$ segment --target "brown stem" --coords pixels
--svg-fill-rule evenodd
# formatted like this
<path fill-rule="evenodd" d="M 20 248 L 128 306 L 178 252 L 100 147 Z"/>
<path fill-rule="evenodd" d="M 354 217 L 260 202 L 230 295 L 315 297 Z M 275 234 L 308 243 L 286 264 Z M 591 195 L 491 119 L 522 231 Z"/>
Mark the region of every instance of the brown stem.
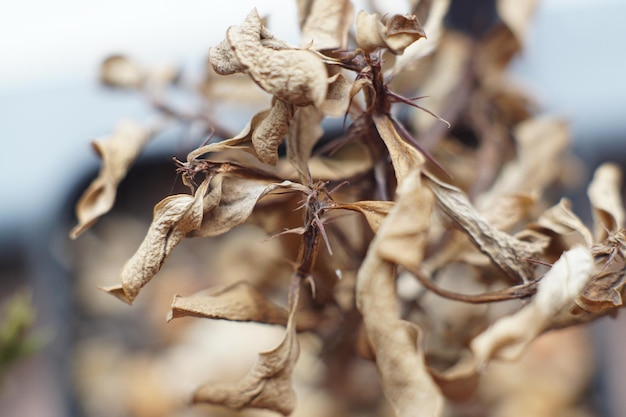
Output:
<path fill-rule="evenodd" d="M 434 293 L 444 298 L 474 304 L 480 304 L 504 301 L 523 298 L 527 297 L 536 293 L 538 281 L 534 281 L 510 287 L 497 291 L 474 295 L 462 294 L 443 289 L 435 284 L 420 271 L 411 271 L 422 285 Z"/>

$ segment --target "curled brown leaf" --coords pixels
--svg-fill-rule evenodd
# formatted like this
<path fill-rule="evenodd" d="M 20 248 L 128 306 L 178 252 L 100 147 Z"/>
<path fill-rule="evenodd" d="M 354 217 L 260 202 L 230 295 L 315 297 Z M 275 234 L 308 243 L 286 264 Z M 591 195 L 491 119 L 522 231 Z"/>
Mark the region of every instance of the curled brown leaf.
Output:
<path fill-rule="evenodd" d="M 347 46 L 347 39 L 348 31 L 354 19 L 354 9 L 350 0 L 313 0 L 309 6 L 308 12 L 302 25 L 301 46 L 305 47 L 310 44 L 317 50 L 328 50 L 345 49 Z"/>
<path fill-rule="evenodd" d="M 289 48 L 275 49 L 275 45 L 262 42 L 263 38 L 269 38 L 266 31 L 256 10 L 252 10 L 242 25 L 230 27 L 227 32 L 227 41 L 231 48 L 232 56 L 226 52 L 225 45 L 213 52 L 213 56 L 219 58 L 214 65 L 215 71 L 221 70 L 225 73 L 231 73 L 242 67 L 259 86 L 269 93 L 286 102 L 300 106 L 314 105 L 319 106 L 324 102 L 328 86 L 328 75 L 324 64 L 318 55 L 308 50 Z M 237 65 L 233 64 L 232 57 L 236 58 Z"/>
<path fill-rule="evenodd" d="M 529 262 L 521 262 L 519 260 L 538 259 L 547 242 L 543 241 L 533 242 L 528 242 L 520 240 L 491 226 L 476 210 L 463 192 L 457 188 L 442 182 L 429 175 L 425 175 L 426 182 L 433 192 L 441 209 L 450 217 L 459 228 L 467 234 L 481 252 L 488 256 L 495 264 L 513 280 L 527 282 L 533 278 L 532 274 L 534 265 Z"/>
<path fill-rule="evenodd" d="M 286 324 L 289 314 L 286 310 L 270 301 L 247 282 L 238 282 L 233 284 L 215 287 L 188 297 L 175 296 L 167 320 L 183 317 L 197 317 L 235 321 L 248 321 L 271 324 Z"/>
<path fill-rule="evenodd" d="M 408 221 L 417 223 L 412 226 L 415 241 L 411 253 L 419 260 L 423 254 L 424 235 L 428 228 L 430 209 L 423 213 L 417 209 L 412 213 L 406 212 L 407 202 L 403 199 L 413 200 L 415 192 L 419 195 L 424 193 L 418 166 L 400 186 L 398 202 L 383 222 L 379 231 L 374 239 L 358 272 L 356 287 L 357 306 L 362 315 L 367 335 L 373 349 L 385 394 L 399 417 L 411 416 L 418 412 L 422 416 L 441 416 L 443 399 L 427 370 L 424 361 L 424 354 L 420 346 L 420 329 L 414 324 L 400 319 L 398 300 L 395 287 L 396 273 L 396 266 L 393 262 L 382 257 L 391 255 L 382 249 L 387 236 L 394 242 L 398 225 L 406 225 Z"/>
<path fill-rule="evenodd" d="M 608 232 L 614 232 L 623 227 L 625 215 L 623 206 L 621 193 L 622 173 L 617 165 L 608 163 L 602 165 L 595 171 L 593 179 L 588 189 L 588 195 L 592 205 L 594 221 L 594 237 L 596 242 L 600 242 L 608 237 Z"/>
<path fill-rule="evenodd" d="M 481 369 L 493 358 L 512 360 L 517 359 L 525 349 L 541 332 L 549 327 L 556 314 L 569 307 L 585 286 L 593 273 L 594 265 L 593 258 L 589 250 L 582 246 L 577 246 L 563 254 L 547 273 L 539 284 L 537 294 L 531 303 L 514 314 L 500 319 L 477 337 L 472 340 L 471 347 L 477 368 Z"/>
<path fill-rule="evenodd" d="M 260 353 L 257 361 L 253 367 L 241 380 L 224 383 L 208 383 L 197 389 L 193 397 L 193 403 L 207 403 L 225 406 L 235 410 L 240 410 L 246 408 L 260 408 L 274 411 L 286 416 L 292 413 L 296 404 L 296 396 L 292 386 L 292 375 L 294 367 L 299 355 L 299 346 L 296 333 L 295 314 L 297 306 L 297 294 L 298 289 L 292 304 L 285 334 L 280 344 L 270 351 Z"/>
<path fill-rule="evenodd" d="M 284 139 L 289 129 L 290 123 L 294 115 L 294 110 L 293 106 L 277 98 L 267 115 L 252 132 L 251 140 L 256 153 L 260 161 L 273 165 L 277 164 L 278 158 L 278 148 Z"/>
<path fill-rule="evenodd" d="M 121 286 L 107 287 L 104 290 L 130 304 L 134 301 L 142 287 L 146 285 L 161 268 L 173 249 L 187 234 L 201 226 L 203 211 L 203 199 L 210 183 L 206 180 L 198 188 L 194 196 L 185 194 L 168 196 L 155 206 L 153 221 L 143 241 L 133 256 L 126 262 L 121 273 Z"/>
<path fill-rule="evenodd" d="M 118 184 L 122 181 L 130 167 L 146 143 L 151 139 L 153 132 L 132 121 L 125 121 L 119 125 L 111 136 L 96 140 L 91 144 L 102 159 L 102 166 L 98 176 L 83 193 L 76 206 L 76 214 L 78 218 L 78 223 L 70 233 L 71 238 L 75 239 L 86 230 L 101 216 L 107 213 L 114 205 Z"/>

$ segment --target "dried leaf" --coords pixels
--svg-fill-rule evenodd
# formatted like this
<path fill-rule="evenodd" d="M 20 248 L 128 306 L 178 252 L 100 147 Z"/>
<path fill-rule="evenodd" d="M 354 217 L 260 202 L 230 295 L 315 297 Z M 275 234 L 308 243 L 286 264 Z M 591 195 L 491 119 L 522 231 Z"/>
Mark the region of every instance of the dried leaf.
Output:
<path fill-rule="evenodd" d="M 383 23 L 380 17 L 377 13 L 371 14 L 364 11 L 360 11 L 357 16 L 356 23 L 356 33 L 357 43 L 361 49 L 368 53 L 380 48 L 386 48 L 396 55 L 402 54 L 407 47 L 418 40 L 425 37 L 424 31 L 417 19 L 415 15 L 394 15 L 390 17 Z"/>
<path fill-rule="evenodd" d="M 226 383 L 210 383 L 202 386 L 196 390 L 193 399 L 193 403 L 206 403 L 222 405 L 235 410 L 240 410 L 244 408 L 259 408 L 272 410 L 287 416 L 295 409 L 296 397 L 292 387 L 292 372 L 299 355 L 299 345 L 297 340 L 295 320 L 296 300 L 291 310 L 284 338 L 277 347 L 269 351 L 260 353 L 257 362 L 244 378 L 238 381 Z"/>
<path fill-rule="evenodd" d="M 424 365 L 424 354 L 420 347 L 420 330 L 416 325 L 400 319 L 398 301 L 395 288 L 396 268 L 395 264 L 381 257 L 381 247 L 388 236 L 393 239 L 396 234 L 397 225 L 406 225 L 408 221 L 417 221 L 416 231 L 424 229 L 418 226 L 429 223 L 429 214 L 416 211 L 407 214 L 408 201 L 402 201 L 406 198 L 412 200 L 415 192 L 421 194 L 421 184 L 418 168 L 411 173 L 400 187 L 398 201 L 385 220 L 371 244 L 367 254 L 358 272 L 356 288 L 357 306 L 362 315 L 367 335 L 375 354 L 377 367 L 381 376 L 384 391 L 398 416 L 404 417 L 413 416 L 419 410 L 420 416 L 441 416 L 443 404 L 442 397 Z M 423 244 L 425 240 L 419 234 L 414 236 L 417 242 L 413 247 Z M 423 246 L 414 254 L 419 260 L 423 253 Z"/>
<path fill-rule="evenodd" d="M 531 211 L 534 207 L 537 201 L 537 195 L 525 193 L 517 193 L 504 196 L 497 200 L 489 207 L 484 207 L 480 212 L 484 215 L 487 222 L 491 224 L 494 228 L 504 231 L 510 230 L 519 222 L 529 215 Z"/>
<path fill-rule="evenodd" d="M 328 90 L 324 103 L 319 107 L 325 116 L 336 117 L 341 116 L 347 112 L 350 101 L 350 93 L 353 83 L 347 80 L 339 71 L 328 79 Z"/>
<path fill-rule="evenodd" d="M 498 13 L 503 22 L 511 29 L 519 43 L 523 44 L 529 24 L 536 8 L 537 2 L 536 0 L 523 1 L 513 0 L 498 0 L 497 5 Z"/>
<path fill-rule="evenodd" d="M 399 185 L 403 181 L 404 177 L 416 166 L 422 166 L 425 160 L 424 156 L 414 147 L 405 142 L 398 132 L 388 116 L 375 114 L 372 118 L 380 136 L 388 150 L 397 180 Z"/>
<path fill-rule="evenodd" d="M 238 282 L 233 284 L 220 286 L 195 294 L 189 297 L 175 296 L 167 320 L 183 317 L 198 317 L 214 319 L 221 319 L 235 321 L 250 321 L 271 324 L 286 324 L 288 319 L 288 311 L 278 306 L 266 298 L 247 282 Z"/>
<path fill-rule="evenodd" d="M 394 205 L 394 202 L 386 201 L 359 201 L 352 203 L 339 203 L 333 208 L 351 210 L 360 212 L 365 218 L 374 233 L 377 233 L 383 221 Z"/>
<path fill-rule="evenodd" d="M 302 48 L 312 43 L 312 48 L 319 50 L 330 50 L 345 49 L 347 46 L 347 35 L 354 18 L 354 9 L 352 3 L 348 0 L 314 0 L 310 6 L 302 27 L 301 42 Z"/>
<path fill-rule="evenodd" d="M 261 41 L 263 29 L 258 13 L 255 8 L 247 17 L 243 25 L 230 27 L 227 32 L 227 39 L 233 53 L 239 63 L 245 67 L 246 71 L 259 86 L 269 93 L 286 102 L 300 106 L 314 105 L 320 106 L 325 99 L 328 86 L 327 80 L 328 76 L 324 63 L 314 52 L 308 50 L 294 49 L 282 49 L 278 50 L 265 46 Z"/>
<path fill-rule="evenodd" d="M 206 180 L 199 187 L 194 196 L 184 194 L 169 196 L 162 200 L 155 206 L 153 221 L 143 241 L 135 253 L 125 264 L 121 273 L 121 287 L 117 286 L 102 288 L 106 291 L 130 304 L 134 301 L 142 287 L 146 285 L 161 268 L 174 247 L 190 232 L 200 227 L 203 213 L 203 199 L 210 183 Z"/>
<path fill-rule="evenodd" d="M 569 132 L 565 124 L 560 120 L 548 117 L 537 117 L 526 121 L 517 125 L 514 130 L 514 134 L 517 144 L 517 158 L 505 166 L 497 180 L 488 192 L 480 198 L 479 207 L 489 207 L 496 199 L 508 194 L 513 190 L 519 192 L 540 193 L 557 178 L 560 172 L 560 164 L 556 163 L 568 145 Z"/>
<path fill-rule="evenodd" d="M 105 59 L 101 65 L 100 74 L 100 81 L 104 84 L 108 86 L 120 88 L 139 88 L 144 80 L 145 76 L 145 72 L 138 64 L 127 57 L 122 55 L 114 55 Z"/>
<path fill-rule="evenodd" d="M 287 138 L 287 154 L 289 161 L 297 171 L 301 182 L 306 184 L 310 179 L 310 174 L 307 162 L 311 156 L 311 152 L 315 144 L 324 133 L 320 125 L 323 118 L 322 112 L 316 108 L 311 106 L 297 109 L 296 113 Z"/>
<path fill-rule="evenodd" d="M 199 237 L 216 236 L 222 234 L 246 221 L 252 212 L 259 199 L 277 189 L 285 189 L 295 191 L 302 191 L 307 189 L 301 185 L 288 181 L 280 183 L 267 184 L 254 180 L 225 175 L 215 184 L 215 188 L 219 187 L 221 191 L 218 205 L 209 211 L 205 212 L 200 226 L 189 234 L 193 237 Z"/>
<path fill-rule="evenodd" d="M 420 23 L 415 15 L 393 15 L 385 21 L 386 31 L 386 44 L 395 54 L 401 54 L 409 46 L 418 40 L 427 37 Z"/>
<path fill-rule="evenodd" d="M 602 164 L 595 172 L 593 179 L 588 189 L 588 195 L 593 208 L 594 228 L 594 235 L 596 243 L 602 241 L 608 237 L 609 232 L 614 232 L 623 227 L 625 217 L 621 193 L 622 175 L 618 166 L 614 164 Z"/>
<path fill-rule="evenodd" d="M 592 278 L 591 282 L 587 285 L 576 300 L 577 306 L 588 313 L 598 314 L 623 306 L 623 298 L 622 294 L 626 283 L 626 275 L 622 270 L 598 274 Z"/>
<path fill-rule="evenodd" d="M 548 328 L 555 315 L 571 305 L 573 301 L 584 288 L 593 272 L 594 265 L 593 258 L 589 250 L 581 246 L 577 246 L 563 254 L 547 273 L 539 284 L 537 294 L 531 303 L 513 315 L 501 318 L 472 341 L 470 346 L 475 358 L 475 363 L 480 370 L 493 358 L 508 360 L 515 360 L 522 354 L 524 350 L 542 331 Z"/>
<path fill-rule="evenodd" d="M 270 111 L 267 115 L 252 132 L 252 143 L 259 160 L 267 164 L 275 165 L 278 160 L 278 149 L 289 129 L 290 123 L 294 115 L 294 110 L 293 106 L 279 99 L 276 99 Z"/>
<path fill-rule="evenodd" d="M 215 72 L 221 75 L 231 75 L 237 73 L 245 72 L 246 67 L 237 60 L 227 39 L 225 39 L 216 46 L 209 49 L 209 60 L 212 67 Z"/>
<path fill-rule="evenodd" d="M 309 159 L 307 163 L 312 179 L 317 180 L 342 181 L 362 174 L 371 169 L 373 165 L 373 161 L 367 147 L 362 143 L 358 142 L 354 142 L 343 147 L 329 156 L 316 156 Z M 280 175 L 285 178 L 298 179 L 298 174 L 291 163 L 281 160 L 278 164 Z"/>
<path fill-rule="evenodd" d="M 444 29 L 444 19 L 447 13 L 450 4 L 450 0 L 433 0 L 429 10 L 428 17 L 423 30 L 427 38 L 419 42 L 415 42 L 407 47 L 402 55 L 397 56 L 393 69 L 393 74 L 397 74 L 410 66 L 415 64 L 419 59 L 428 55 L 434 51 L 438 44 Z"/>
<path fill-rule="evenodd" d="M 431 226 L 431 216 L 434 205 L 434 199 L 433 192 L 425 186 L 420 175 L 420 168 L 416 167 L 405 179 L 400 185 L 398 191 L 401 195 L 393 209 L 392 208 L 396 221 L 386 223 L 383 235 L 378 245 L 378 254 L 381 258 L 406 268 L 411 271 L 417 271 L 424 257 L 424 251 L 427 244 L 428 232 Z"/>
<path fill-rule="evenodd" d="M 516 282 L 520 280 L 527 282 L 532 279 L 533 264 L 529 263 L 522 263 L 519 259 L 537 259 L 544 249 L 546 242 L 526 242 L 515 238 L 506 233 L 492 227 L 475 209 L 461 190 L 448 184 L 442 182 L 429 175 L 425 175 L 426 182 L 433 192 L 441 209 L 469 236 L 479 250 L 489 257 L 498 267 Z"/>
<path fill-rule="evenodd" d="M 384 39 L 385 26 L 381 23 L 380 15 L 376 13 L 371 14 L 362 10 L 357 14 L 356 23 L 356 38 L 358 46 L 366 52 L 371 52 L 379 48 L 385 48 L 386 46 Z"/>
<path fill-rule="evenodd" d="M 546 229 L 562 236 L 573 235 L 579 235 L 581 242 L 590 248 L 593 243 L 593 239 L 589 230 L 576 215 L 571 209 L 571 203 L 568 199 L 562 198 L 558 204 L 545 211 L 537 220 L 535 225 L 531 225 L 531 229 Z"/>
<path fill-rule="evenodd" d="M 70 234 L 71 239 L 75 239 L 86 230 L 101 216 L 107 213 L 114 206 L 118 184 L 122 181 L 131 165 L 144 146 L 151 138 L 153 132 L 132 121 L 125 121 L 118 126 L 112 136 L 96 140 L 91 144 L 102 159 L 102 166 L 98 176 L 85 191 L 76 205 L 76 214 L 79 220 L 78 225 L 73 228 Z"/>

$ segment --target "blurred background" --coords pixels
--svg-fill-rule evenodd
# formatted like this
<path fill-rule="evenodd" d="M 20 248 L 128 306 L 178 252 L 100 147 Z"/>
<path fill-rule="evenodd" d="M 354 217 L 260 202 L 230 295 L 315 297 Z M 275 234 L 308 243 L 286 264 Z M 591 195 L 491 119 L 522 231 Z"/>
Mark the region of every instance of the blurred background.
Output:
<path fill-rule="evenodd" d="M 0 140 L 4 157 L 0 167 L 0 302 L 5 306 L 16 293 L 25 301 L 32 297 L 36 319 L 27 311 L 2 312 L 3 326 L 10 316 L 26 324 L 35 320 L 22 353 L 34 352 L 0 370 L 0 416 L 93 416 L 97 407 L 77 403 L 75 358 L 80 356 L 74 344 L 75 338 L 106 331 L 110 324 L 89 320 L 110 309 L 108 296 L 96 290 L 96 286 L 113 283 L 122 261 L 138 243 L 133 236 L 124 248 L 110 248 L 97 238 L 69 242 L 68 231 L 75 224 L 73 204 L 98 171 L 99 163 L 89 141 L 110 133 L 121 118 L 148 120 L 153 110 L 140 95 L 103 88 L 98 82 L 99 65 L 111 53 L 127 54 L 148 65 L 175 65 L 183 68 L 182 83 L 196 83 L 203 74 L 208 48 L 221 40 L 228 26 L 242 21 L 252 7 L 270 17 L 269 26 L 277 37 L 298 45 L 296 9 L 292 2 L 263 0 L 219 3 L 194 0 L 124 1 L 28 0 L 0 4 Z M 573 149 L 584 164 L 584 186 L 594 166 L 609 160 L 626 167 L 626 58 L 621 51 L 626 2 L 615 0 L 541 0 L 523 52 L 511 69 L 517 80 L 533 93 L 545 112 L 563 117 L 571 125 Z M 130 235 L 132 230 L 146 230 L 153 206 L 171 190 L 175 175 L 171 155 L 180 157 L 200 143 L 191 143 L 176 132 L 166 132 L 152 141 L 121 188 L 116 210 L 146 221 L 145 225 L 131 220 L 109 234 Z M 626 416 L 626 400 L 619 388 L 626 386 L 626 371 L 622 349 L 626 327 L 624 320 L 604 318 L 592 326 L 598 366 L 595 388 L 605 416 Z M 75 276 L 90 267 L 80 260 L 89 253 L 96 253 L 111 264 L 110 270 L 98 273 L 86 288 L 80 288 Z M 172 292 L 164 290 L 159 307 L 144 305 L 138 307 L 156 323 L 162 323 Z M 170 324 L 169 334 L 124 334 L 137 348 L 150 342 L 144 338 L 172 338 L 177 325 Z M 583 191 L 571 190 L 575 211 L 588 221 L 589 211 Z M 94 367 L 115 363 L 116 357 L 104 352 L 84 361 Z M 236 133 L 247 120 L 225 118 L 222 122 Z M 405 10 L 403 1 L 383 2 L 388 10 Z M 132 319 L 127 308 L 116 316 L 120 326 Z M 183 284 L 192 290 L 200 284 L 191 277 Z M 159 163 L 164 166 L 158 179 L 152 174 Z M 115 402 L 116 392 L 108 392 L 105 398 Z M 144 186 L 147 174 L 152 182 Z"/>

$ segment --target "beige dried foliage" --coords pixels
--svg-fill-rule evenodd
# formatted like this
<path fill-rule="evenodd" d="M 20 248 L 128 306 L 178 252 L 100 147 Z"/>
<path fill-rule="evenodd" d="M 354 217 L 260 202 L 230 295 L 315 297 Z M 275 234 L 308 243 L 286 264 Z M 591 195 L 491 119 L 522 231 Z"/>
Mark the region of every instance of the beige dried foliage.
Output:
<path fill-rule="evenodd" d="M 253 129 L 251 140 L 256 153 L 260 161 L 268 164 L 275 165 L 278 160 L 278 148 L 284 139 L 289 129 L 290 123 L 294 115 L 294 110 L 293 106 L 277 98 L 274 102 L 272 107 L 266 117 Z"/>
<path fill-rule="evenodd" d="M 100 81 L 104 84 L 112 87 L 123 88 L 139 88 L 143 82 L 146 76 L 145 71 L 138 63 L 123 55 L 114 55 L 105 59 L 102 64 L 100 70 Z"/>
<path fill-rule="evenodd" d="M 359 201 L 352 203 L 342 203 L 338 204 L 333 208 L 349 210 L 360 212 L 368 223 L 373 232 L 377 233 L 383 221 L 394 206 L 394 202 L 386 201 L 375 201 Z"/>
<path fill-rule="evenodd" d="M 587 192 L 593 209 L 594 227 L 594 238 L 597 243 L 607 238 L 609 233 L 616 231 L 624 226 L 624 220 L 625 216 L 621 193 L 622 177 L 621 171 L 617 165 L 606 163 L 597 168 Z"/>
<path fill-rule="evenodd" d="M 247 282 L 237 282 L 232 284 L 215 287 L 187 297 L 176 295 L 172 303 L 171 310 L 168 315 L 167 320 L 183 317 L 196 317 L 237 321 L 248 321 L 271 324 L 279 324 L 286 325 L 289 315 L 287 310 L 270 301 Z"/>
<path fill-rule="evenodd" d="M 511 30 L 515 34 L 517 41 L 521 44 L 523 44 L 535 10 L 537 6 L 537 0 L 520 1 L 514 0 L 498 0 L 497 3 L 498 14 L 504 22 Z"/>
<path fill-rule="evenodd" d="M 397 228 L 412 223 L 414 249 L 419 249 L 411 254 L 417 258 L 417 263 L 423 255 L 426 234 L 430 223 L 429 209 L 425 212 L 406 210 L 409 203 L 406 199 L 413 202 L 414 194 L 423 195 L 425 191 L 420 176 L 419 169 L 415 169 L 400 186 L 397 204 L 383 222 L 379 231 L 371 244 L 358 272 L 356 287 L 356 303 L 361 313 L 369 341 L 374 352 L 384 391 L 397 416 L 408 417 L 418 413 L 423 416 L 440 416 L 442 411 L 443 400 L 439 391 L 430 377 L 424 362 L 424 353 L 420 346 L 420 329 L 414 324 L 400 319 L 398 300 L 395 287 L 396 265 L 393 261 L 381 257 L 386 254 L 384 245 L 387 238 L 397 242 Z"/>
<path fill-rule="evenodd" d="M 302 191 L 307 189 L 299 184 L 288 181 L 269 184 L 236 176 L 225 175 L 214 178 L 212 182 L 212 188 L 210 196 L 219 189 L 219 201 L 217 205 L 209 205 L 210 209 L 205 211 L 200 225 L 188 235 L 192 237 L 204 237 L 220 235 L 245 222 L 252 212 L 259 199 L 278 189 L 294 191 Z M 212 197 L 212 201 L 217 200 L 216 196 Z"/>
<path fill-rule="evenodd" d="M 169 196 L 156 205 L 152 224 L 139 248 L 123 267 L 120 284 L 105 290 L 131 304 L 184 237 L 221 237 L 210 241 L 186 240 L 181 269 L 171 265 L 168 272 L 184 280 L 160 280 L 141 296 L 148 302 L 147 328 L 163 313 L 156 307 L 175 295 L 168 318 L 201 317 L 219 321 L 176 320 L 167 327 L 176 331 L 145 335 L 163 344 L 150 348 L 160 355 L 136 355 L 120 363 L 132 380 L 124 380 L 116 414 L 195 415 L 197 411 L 181 411 L 180 398 L 198 386 L 193 402 L 213 405 L 219 415 L 278 413 L 299 416 L 366 414 L 428 417 L 480 415 L 575 415 L 574 399 L 586 382 L 576 373 L 553 368 L 554 401 L 539 402 L 545 393 L 519 368 L 490 379 L 484 368 L 498 359 L 515 360 L 547 331 L 593 320 L 624 305 L 626 241 L 619 169 L 612 164 L 599 167 L 588 190 L 595 218 L 594 237 L 565 200 L 547 209 L 546 190 L 564 177 L 569 132 L 561 120 L 533 115 L 530 99 L 508 79 L 505 69 L 522 46 L 534 2 L 497 1 L 498 20 L 484 36 L 472 37 L 443 25 L 451 0 L 411 1 L 412 15 L 358 13 L 356 20 L 356 50 L 347 43 L 354 12 L 350 0 L 299 0 L 298 9 L 302 38 L 298 49 L 272 36 L 254 9 L 241 24 L 229 28 L 223 41 L 209 50 L 210 73 L 200 89 L 207 107 L 185 112 L 167 98 L 162 88 L 175 80 L 175 71 L 145 71 L 121 56 L 108 62 L 107 84 L 140 90 L 167 121 L 187 125 L 192 136 L 214 134 L 218 137 L 188 154 L 185 162 L 175 160 L 177 171 L 192 193 Z M 103 158 L 103 170 L 77 207 L 79 225 L 71 232 L 74 238 L 114 204 L 116 188 L 153 129 L 136 127 L 95 145 Z M 192 328 L 193 323 L 221 326 L 225 320 L 287 326 L 277 347 L 259 355 L 255 366 L 245 362 L 242 351 L 234 349 L 240 326 L 229 337 Z M 225 102 L 257 113 L 236 136 L 210 111 Z M 216 356 L 220 349 L 237 357 L 240 378 Z M 426 170 L 426 166 L 453 173 L 449 184 Z M 284 294 L 290 276 L 288 310 L 271 301 Z M 301 345 L 306 360 L 299 379 L 294 371 Z M 405 124 L 403 106 L 409 105 L 412 127 Z M 325 118 L 345 116 L 342 132 L 337 122 Z M 213 288 L 195 294 L 208 278 Z M 296 409 L 296 392 L 307 399 Z M 217 75 L 233 75 L 224 86 Z M 298 307 L 301 286 L 307 291 Z M 416 94 L 432 97 L 419 103 Z M 284 139 L 287 153 L 278 152 Z M 566 358 L 572 346 L 562 346 Z M 282 328 L 256 325 L 269 331 Z M 194 341 L 195 351 L 183 343 Z M 209 360 L 220 365 L 209 370 Z M 323 400 L 324 408 L 310 405 Z"/>
<path fill-rule="evenodd" d="M 560 175 L 560 164 L 556 163 L 563 155 L 566 148 L 569 144 L 569 130 L 563 121 L 550 117 L 535 117 L 521 123 L 516 126 L 513 133 L 516 139 L 517 151 L 516 159 L 507 164 L 503 169 L 498 178 L 487 194 L 481 197 L 479 207 L 488 207 L 496 199 L 511 192 L 511 191 L 540 193 Z"/>
<path fill-rule="evenodd" d="M 284 337 L 278 346 L 269 351 L 260 353 L 257 361 L 251 370 L 239 381 L 230 382 L 208 383 L 197 389 L 193 397 L 193 403 L 206 403 L 223 405 L 231 409 L 238 410 L 246 408 L 259 408 L 271 410 L 286 416 L 292 413 L 296 405 L 296 396 L 292 386 L 292 375 L 300 350 L 296 333 L 295 315 L 297 304 L 297 294 L 289 316 Z"/>
<path fill-rule="evenodd" d="M 350 103 L 350 91 L 353 84 L 340 71 L 328 78 L 328 90 L 325 100 L 319 108 L 325 116 L 334 117 L 339 117 L 349 111 L 348 107 Z M 328 70 L 331 72 L 332 68 Z"/>
<path fill-rule="evenodd" d="M 301 23 L 302 30 L 301 37 L 301 47 L 305 48 L 309 46 L 316 50 L 331 50 L 346 49 L 347 43 L 348 30 L 352 24 L 354 19 L 354 8 L 350 0 L 312 0 L 308 7 L 303 23 Z"/>
<path fill-rule="evenodd" d="M 83 193 L 76 206 L 76 214 L 79 222 L 70 233 L 71 238 L 75 239 L 86 230 L 101 216 L 107 213 L 114 205 L 118 185 L 124 178 L 128 170 L 145 145 L 152 137 L 152 131 L 132 121 L 126 121 L 119 124 L 114 133 L 110 136 L 93 141 L 92 145 L 102 160 L 102 166 L 98 176 Z"/>
<path fill-rule="evenodd" d="M 152 223 L 143 241 L 135 253 L 125 264 L 121 273 L 121 286 L 103 287 L 102 289 L 130 304 L 134 301 L 140 291 L 162 267 L 166 259 L 177 244 L 188 234 L 201 226 L 203 214 L 203 199 L 209 185 L 209 181 L 204 181 L 193 196 L 184 194 L 169 196 L 164 199 L 155 206 Z"/>
<path fill-rule="evenodd" d="M 226 41 L 230 49 L 223 43 L 217 48 L 210 49 L 210 60 L 216 72 L 223 74 L 228 74 L 239 72 L 243 69 L 261 88 L 285 102 L 299 106 L 315 105 L 320 106 L 324 102 L 328 86 L 328 76 L 325 66 L 319 56 L 308 50 L 289 48 L 279 41 L 273 43 L 273 38 L 262 25 L 261 20 L 255 8 L 247 17 L 242 25 L 230 27 L 227 32 Z"/>
<path fill-rule="evenodd" d="M 567 199 L 563 198 L 554 206 L 543 212 L 539 217 L 535 223 L 530 225 L 531 228 L 545 233 L 547 231 L 555 234 L 559 236 L 570 237 L 576 240 L 578 244 L 583 244 L 590 248 L 593 243 L 593 238 L 589 230 L 572 210 L 571 202 Z"/>
<path fill-rule="evenodd" d="M 306 184 L 310 177 L 310 174 L 307 162 L 310 158 L 313 147 L 323 134 L 320 124 L 323 118 L 323 114 L 319 109 L 309 106 L 310 107 L 298 108 L 293 122 L 290 127 L 286 142 L 287 146 L 287 155 L 289 161 L 297 171 L 300 181 Z"/>
<path fill-rule="evenodd" d="M 457 188 L 438 180 L 431 176 L 426 176 L 426 183 L 432 190 L 442 211 L 463 231 L 467 234 L 479 250 L 489 257 L 493 262 L 515 282 L 528 282 L 532 277 L 533 265 L 529 263 L 520 263 L 520 259 L 537 259 L 545 247 L 547 242 L 530 242 L 522 241 L 493 227 L 480 215 L 469 201 L 464 193 Z"/>
<path fill-rule="evenodd" d="M 472 40 L 455 32 L 447 33 L 438 40 L 437 52 L 432 58 L 431 70 L 424 76 L 423 86 L 420 90 L 420 95 L 428 97 L 427 101 L 428 109 L 445 117 L 445 113 L 461 103 L 457 93 L 462 82 L 472 56 Z M 428 114 L 413 108 L 410 112 L 411 122 L 418 132 L 425 132 L 427 129 L 438 125 L 437 121 Z M 433 40 L 431 32 L 427 30 L 428 39 L 416 43 L 408 49 L 407 53 L 413 49 Z M 397 58 L 396 66 L 405 58 L 405 54 Z M 438 128 L 445 133 L 444 125 Z"/>
<path fill-rule="evenodd" d="M 423 27 L 423 31 L 427 38 L 413 43 L 406 48 L 403 54 L 397 57 L 392 70 L 393 74 L 397 74 L 418 63 L 420 59 L 432 53 L 437 47 L 440 39 L 444 32 L 444 19 L 449 8 L 450 4 L 450 0 L 433 0 L 430 4 L 428 12 L 428 17 Z"/>
<path fill-rule="evenodd" d="M 417 166 L 421 166 L 425 161 L 424 155 L 414 147 L 408 144 L 400 135 L 387 115 L 381 115 L 375 114 L 372 118 L 375 124 L 377 130 L 389 153 L 398 184 L 402 183 L 407 174 Z"/>
<path fill-rule="evenodd" d="M 482 369 L 492 359 L 516 360 L 539 334 L 550 326 L 551 321 L 557 313 L 571 306 L 572 302 L 584 288 L 594 271 L 593 258 L 588 248 L 577 246 L 563 254 L 542 279 L 535 297 L 531 303 L 514 314 L 500 319 L 472 341 L 470 346 L 474 355 L 477 368 Z"/>
<path fill-rule="evenodd" d="M 353 143 L 343 147 L 329 156 L 315 156 L 309 159 L 307 164 L 312 177 L 317 180 L 324 180 L 339 181 L 361 175 L 370 170 L 373 165 L 373 159 L 366 146 L 362 143 Z M 284 178 L 291 178 L 295 180 L 298 178 L 298 174 L 291 163 L 287 161 L 279 161 L 279 171 Z"/>
<path fill-rule="evenodd" d="M 358 46 L 366 52 L 371 52 L 380 48 L 385 48 L 397 55 L 403 53 L 406 48 L 410 45 L 426 36 L 422 27 L 415 15 L 394 15 L 383 20 L 377 13 L 371 14 L 365 11 L 361 11 L 357 14 L 356 25 L 356 38 Z"/>

